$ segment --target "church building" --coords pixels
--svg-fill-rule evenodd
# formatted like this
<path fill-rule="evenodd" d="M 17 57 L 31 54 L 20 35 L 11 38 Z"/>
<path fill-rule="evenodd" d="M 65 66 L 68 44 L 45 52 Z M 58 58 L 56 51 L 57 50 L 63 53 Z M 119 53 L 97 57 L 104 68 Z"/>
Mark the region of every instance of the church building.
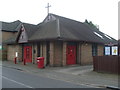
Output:
<path fill-rule="evenodd" d="M 92 27 L 87 24 L 80 22 L 67 18 L 53 14 L 48 14 L 48 16 L 40 23 L 36 25 L 25 23 L 19 23 L 15 29 L 12 31 L 17 31 L 17 32 L 14 36 L 14 37 L 8 39 L 3 43 L 7 44 L 7 60 L 14 60 L 16 52 L 18 53 L 18 60 L 21 62 L 26 61 L 26 63 L 31 63 L 36 64 L 36 58 L 39 57 L 43 57 L 45 58 L 44 63 L 45 66 L 61 66 L 72 65 L 76 64 L 81 65 L 92 64 L 93 62 L 93 56 L 103 56 L 104 54 L 104 48 L 105 44 L 114 43 L 118 42 L 113 38 L 95 28 Z"/>

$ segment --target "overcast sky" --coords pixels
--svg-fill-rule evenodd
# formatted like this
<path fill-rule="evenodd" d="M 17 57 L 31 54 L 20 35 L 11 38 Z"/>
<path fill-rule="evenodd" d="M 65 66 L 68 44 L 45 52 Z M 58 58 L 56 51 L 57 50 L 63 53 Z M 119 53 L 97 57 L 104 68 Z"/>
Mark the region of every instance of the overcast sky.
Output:
<path fill-rule="evenodd" d="M 0 21 L 11 22 L 16 20 L 20 20 L 20 21 L 33 24 L 37 24 L 41 22 L 45 18 L 47 14 L 47 9 L 44 7 L 46 7 L 48 2 L 49 2 L 51 6 L 50 11 L 50 13 L 56 14 L 62 16 L 79 21 L 84 22 L 86 18 L 87 19 L 95 24 L 99 25 L 101 31 L 113 37 L 113 38 L 118 39 L 118 1 L 120 0 L 0 0 Z"/>

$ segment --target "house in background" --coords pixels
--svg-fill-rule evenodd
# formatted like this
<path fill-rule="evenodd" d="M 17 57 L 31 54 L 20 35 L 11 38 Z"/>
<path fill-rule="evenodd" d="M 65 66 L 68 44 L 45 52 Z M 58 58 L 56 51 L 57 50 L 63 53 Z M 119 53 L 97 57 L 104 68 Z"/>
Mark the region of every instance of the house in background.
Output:
<path fill-rule="evenodd" d="M 13 61 L 15 57 L 15 53 L 18 52 L 18 60 L 21 61 L 25 61 L 28 63 L 36 63 L 36 58 L 39 57 L 44 57 L 45 59 L 44 61 L 45 65 L 54 66 L 61 66 L 77 64 L 82 65 L 88 64 L 92 64 L 93 62 L 93 56 L 100 56 L 104 55 L 104 45 L 107 44 L 112 43 L 116 43 L 117 41 L 111 37 L 103 33 L 97 29 L 95 28 L 93 28 L 88 25 L 84 23 L 73 20 L 67 18 L 52 14 L 49 14 L 44 20 L 43 22 L 38 24 L 39 25 L 34 25 L 26 23 L 19 23 L 15 29 L 13 30 L 17 31 L 16 35 L 13 37 L 5 41 L 4 43 L 7 44 L 7 59 Z"/>
<path fill-rule="evenodd" d="M 1 56 L 3 57 L 0 59 L 5 60 L 7 59 L 7 45 L 3 43 L 2 42 L 3 41 L 5 41 L 12 37 L 14 37 L 17 33 L 16 29 L 21 22 L 18 20 L 10 23 L 0 21 L 0 26 L 1 36 L 1 40 L 2 40 L 0 45 L 1 48 L 0 51 L 2 54 Z"/>

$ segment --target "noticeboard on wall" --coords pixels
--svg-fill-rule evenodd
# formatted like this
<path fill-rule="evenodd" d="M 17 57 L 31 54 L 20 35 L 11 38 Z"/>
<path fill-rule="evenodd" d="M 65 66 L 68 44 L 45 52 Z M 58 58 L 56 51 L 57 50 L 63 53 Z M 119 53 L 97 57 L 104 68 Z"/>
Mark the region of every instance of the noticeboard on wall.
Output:
<path fill-rule="evenodd" d="M 105 55 L 110 55 L 110 48 L 111 47 L 107 46 L 105 48 Z"/>
<path fill-rule="evenodd" d="M 118 55 L 118 47 L 116 46 L 112 46 L 112 55 Z"/>

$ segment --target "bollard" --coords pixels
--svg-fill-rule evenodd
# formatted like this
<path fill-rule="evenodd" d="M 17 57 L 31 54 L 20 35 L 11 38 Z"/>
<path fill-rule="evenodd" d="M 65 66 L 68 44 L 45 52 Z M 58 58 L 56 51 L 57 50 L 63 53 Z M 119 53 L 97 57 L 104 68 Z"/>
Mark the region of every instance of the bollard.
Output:
<path fill-rule="evenodd" d="M 14 61 L 14 63 L 17 64 L 17 58 L 15 56 Z"/>

